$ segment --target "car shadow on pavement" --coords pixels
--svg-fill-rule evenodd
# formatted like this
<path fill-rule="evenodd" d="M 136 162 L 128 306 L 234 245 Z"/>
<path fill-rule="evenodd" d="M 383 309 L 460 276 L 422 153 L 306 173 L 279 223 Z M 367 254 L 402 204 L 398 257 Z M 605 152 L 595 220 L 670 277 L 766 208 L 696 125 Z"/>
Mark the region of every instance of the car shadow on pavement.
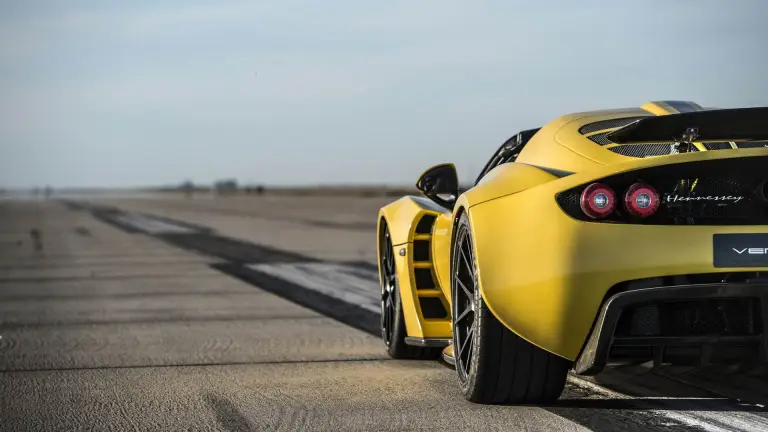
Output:
<path fill-rule="evenodd" d="M 575 415 L 580 410 L 668 411 L 733 412 L 768 413 L 768 407 L 761 402 L 748 402 L 720 395 L 681 383 L 672 382 L 665 377 L 648 374 L 634 376 L 609 369 L 595 379 L 597 384 L 607 390 L 620 392 L 632 389 L 636 392 L 640 389 L 637 384 L 640 380 L 655 387 L 663 392 L 663 396 L 640 397 L 633 394 L 613 397 L 568 382 L 563 395 L 555 403 L 541 407 L 562 416 Z M 438 362 L 447 369 L 454 370 L 454 366 L 441 359 Z"/>

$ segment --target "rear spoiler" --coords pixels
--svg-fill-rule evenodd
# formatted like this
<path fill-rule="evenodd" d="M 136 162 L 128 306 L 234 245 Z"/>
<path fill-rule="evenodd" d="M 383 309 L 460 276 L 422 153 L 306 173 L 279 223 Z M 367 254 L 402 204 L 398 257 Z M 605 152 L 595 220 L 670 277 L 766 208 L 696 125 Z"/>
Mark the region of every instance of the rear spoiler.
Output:
<path fill-rule="evenodd" d="M 693 133 L 693 141 L 761 141 L 768 140 L 768 107 L 723 109 L 646 117 L 629 124 L 606 135 L 611 142 L 621 144 L 647 142 L 667 142 L 671 141 L 680 142 Z"/>

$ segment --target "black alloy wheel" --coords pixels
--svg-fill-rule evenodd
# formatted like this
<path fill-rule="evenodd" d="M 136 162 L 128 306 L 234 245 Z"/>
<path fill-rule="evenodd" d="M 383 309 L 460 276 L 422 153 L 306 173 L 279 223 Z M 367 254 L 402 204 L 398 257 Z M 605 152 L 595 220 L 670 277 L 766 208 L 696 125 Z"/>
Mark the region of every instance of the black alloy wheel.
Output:
<path fill-rule="evenodd" d="M 405 343 L 407 333 L 397 272 L 397 266 L 393 243 L 386 222 L 382 219 L 379 240 L 379 246 L 381 298 L 381 312 L 380 325 L 382 339 L 386 345 L 389 356 L 396 359 L 413 359 L 424 360 L 437 358 L 441 352 L 441 348 L 410 346 Z"/>
<path fill-rule="evenodd" d="M 472 361 L 473 339 L 476 327 L 475 316 L 475 310 L 477 283 L 472 245 L 468 227 L 460 224 L 456 239 L 452 279 L 453 298 L 452 307 L 453 325 L 454 351 L 457 372 L 461 381 L 466 382 L 469 375 Z"/>
<path fill-rule="evenodd" d="M 381 326 L 382 338 L 388 348 L 391 345 L 394 338 L 394 329 L 396 313 L 396 301 L 395 297 L 397 294 L 396 283 L 397 285 L 395 261 L 392 243 L 389 230 L 385 228 L 383 241 L 381 241 L 381 252 L 380 250 L 381 270 Z"/>
<path fill-rule="evenodd" d="M 479 403 L 548 404 L 557 400 L 563 390 L 571 362 L 531 344 L 503 325 L 489 309 L 481 293 L 473 238 L 468 216 L 465 212 L 458 218 L 452 252 L 451 283 L 454 356 L 461 392 L 467 400 Z"/>

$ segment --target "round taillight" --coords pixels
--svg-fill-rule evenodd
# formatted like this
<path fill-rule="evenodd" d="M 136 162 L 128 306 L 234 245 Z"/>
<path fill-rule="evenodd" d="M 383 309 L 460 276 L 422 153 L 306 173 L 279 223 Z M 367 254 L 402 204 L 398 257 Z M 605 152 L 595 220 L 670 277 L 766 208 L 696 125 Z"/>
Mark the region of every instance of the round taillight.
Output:
<path fill-rule="evenodd" d="M 637 217 L 644 218 L 651 216 L 656 212 L 660 204 L 660 198 L 655 188 L 648 184 L 639 182 L 641 183 L 636 183 L 629 187 L 624 197 L 625 207 L 630 214 Z"/>
<path fill-rule="evenodd" d="M 604 218 L 611 214 L 616 209 L 616 193 L 608 186 L 601 183 L 594 183 L 585 188 L 581 196 L 580 203 L 582 211 L 588 216 L 594 219 L 599 219 Z"/>

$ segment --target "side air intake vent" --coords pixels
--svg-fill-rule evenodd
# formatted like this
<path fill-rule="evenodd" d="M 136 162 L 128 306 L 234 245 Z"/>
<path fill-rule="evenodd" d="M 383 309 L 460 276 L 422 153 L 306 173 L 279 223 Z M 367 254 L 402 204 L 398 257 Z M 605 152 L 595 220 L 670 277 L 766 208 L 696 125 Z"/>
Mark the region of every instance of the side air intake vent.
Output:
<path fill-rule="evenodd" d="M 436 218 L 434 215 L 424 215 L 420 220 L 417 225 L 416 230 L 416 234 L 431 234 L 432 228 Z"/>

